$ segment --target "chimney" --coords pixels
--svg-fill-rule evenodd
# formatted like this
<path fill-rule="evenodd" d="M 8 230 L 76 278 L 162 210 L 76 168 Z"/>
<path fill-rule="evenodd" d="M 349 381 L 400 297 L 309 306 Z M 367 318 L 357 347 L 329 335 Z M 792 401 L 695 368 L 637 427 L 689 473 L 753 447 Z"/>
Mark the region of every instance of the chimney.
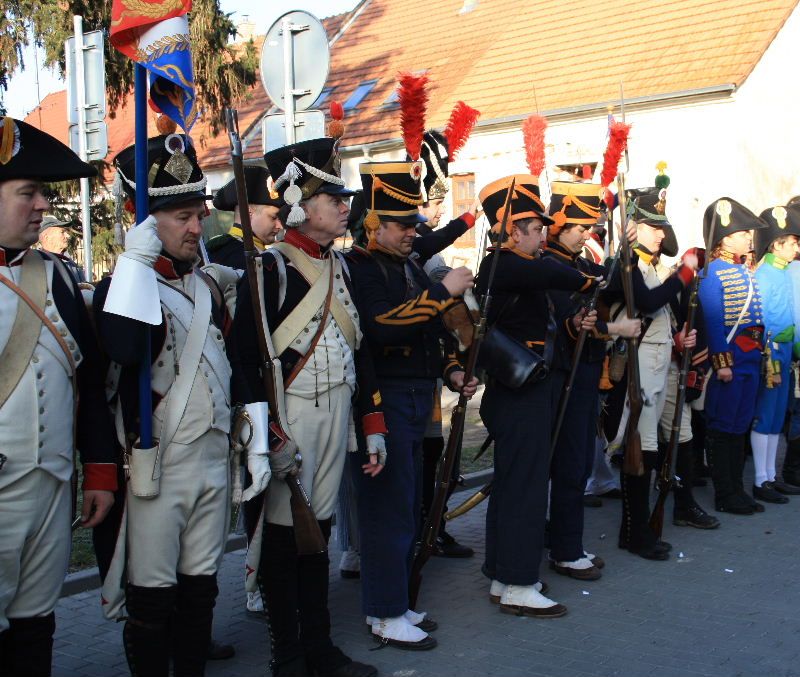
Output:
<path fill-rule="evenodd" d="M 236 32 L 237 30 L 236 42 L 246 42 L 252 39 L 254 35 L 256 26 L 254 22 L 250 21 L 249 15 L 242 15 L 242 19 L 236 24 Z"/>

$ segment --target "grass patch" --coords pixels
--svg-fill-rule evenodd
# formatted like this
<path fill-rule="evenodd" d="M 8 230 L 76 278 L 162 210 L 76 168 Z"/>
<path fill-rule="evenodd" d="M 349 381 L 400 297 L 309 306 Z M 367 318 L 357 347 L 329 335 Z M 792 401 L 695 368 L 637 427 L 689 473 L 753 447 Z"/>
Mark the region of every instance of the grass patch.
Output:
<path fill-rule="evenodd" d="M 480 448 L 480 445 L 462 449 L 460 468 L 461 475 L 464 475 L 493 467 L 493 446 L 488 449 L 477 461 L 473 460 Z"/>

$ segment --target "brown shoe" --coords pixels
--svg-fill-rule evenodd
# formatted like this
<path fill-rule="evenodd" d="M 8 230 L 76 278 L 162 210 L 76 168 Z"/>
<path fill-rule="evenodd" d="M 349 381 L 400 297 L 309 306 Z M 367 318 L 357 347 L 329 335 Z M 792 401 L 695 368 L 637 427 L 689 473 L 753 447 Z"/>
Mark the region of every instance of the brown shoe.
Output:
<path fill-rule="evenodd" d="M 599 568 L 593 564 L 591 567 L 583 569 L 578 569 L 560 565 L 556 562 L 550 561 L 550 568 L 559 574 L 570 577 L 577 580 L 588 581 L 598 580 L 603 576 Z"/>

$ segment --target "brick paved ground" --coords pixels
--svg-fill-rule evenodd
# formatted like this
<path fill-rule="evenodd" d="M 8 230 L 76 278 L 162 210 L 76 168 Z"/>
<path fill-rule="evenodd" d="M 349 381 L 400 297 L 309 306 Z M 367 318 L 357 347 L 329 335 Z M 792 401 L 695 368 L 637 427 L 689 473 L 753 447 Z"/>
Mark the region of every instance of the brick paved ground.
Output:
<path fill-rule="evenodd" d="M 378 665 L 382 675 L 402 677 L 479 676 L 483 675 L 577 677 L 582 675 L 679 677 L 699 675 L 762 677 L 800 674 L 800 610 L 798 548 L 800 541 L 800 498 L 785 506 L 768 506 L 765 513 L 750 517 L 721 516 L 722 528 L 711 532 L 667 526 L 664 537 L 675 545 L 674 557 L 666 563 L 649 562 L 616 549 L 619 502 L 607 500 L 602 508 L 587 510 L 586 548 L 607 560 L 602 580 L 584 584 L 543 569 L 543 577 L 551 586 L 551 596 L 569 607 L 569 615 L 558 620 L 534 620 L 503 615 L 488 600 L 488 583 L 480 573 L 485 505 L 452 524 L 452 533 L 479 552 L 473 560 L 434 560 L 426 567 L 422 603 L 440 623 L 438 649 L 417 654 L 388 648 L 372 651 L 359 608 L 359 584 L 338 577 L 338 553 L 332 552 L 331 589 L 335 641 L 353 658 Z M 55 677 L 127 675 L 121 645 L 120 626 L 101 620 L 96 590 L 61 599 L 57 610 L 58 624 L 55 647 Z M 225 556 L 215 623 L 215 637 L 236 644 L 237 658 L 209 665 L 209 677 L 265 675 L 269 649 L 264 620 L 245 611 L 245 594 L 241 587 L 242 551 Z M 704 506 L 710 505 L 710 488 L 697 490 Z"/>

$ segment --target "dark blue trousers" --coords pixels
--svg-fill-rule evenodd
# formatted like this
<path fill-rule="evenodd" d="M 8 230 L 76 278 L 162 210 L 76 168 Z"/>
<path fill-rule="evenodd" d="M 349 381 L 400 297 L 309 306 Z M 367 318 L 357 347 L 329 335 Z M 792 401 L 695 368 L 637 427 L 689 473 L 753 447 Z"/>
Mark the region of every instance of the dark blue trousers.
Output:
<path fill-rule="evenodd" d="M 349 459 L 357 493 L 361 564 L 362 608 L 365 615 L 383 618 L 401 616 L 408 608 L 408 584 L 416 537 L 420 527 L 422 442 L 433 404 L 434 380 L 407 380 L 379 381 L 387 430 L 387 465 L 377 477 L 364 476 L 361 466 L 365 461 L 362 454 L 351 454 Z"/>
<path fill-rule="evenodd" d="M 708 383 L 705 404 L 706 424 L 708 429 L 740 435 L 749 431 L 755 414 L 756 402 L 759 388 L 761 365 L 761 351 L 757 349 L 746 352 L 742 351 L 734 340 L 731 344 L 733 355 L 733 379 L 728 383 L 722 383 L 713 372 Z"/>
<path fill-rule="evenodd" d="M 562 379 L 555 373 L 540 382 L 517 389 L 510 389 L 498 383 L 490 383 L 484 392 L 480 412 L 484 424 L 494 439 L 494 481 L 486 516 L 486 558 L 483 569 L 484 574 L 505 584 L 532 585 L 539 581 L 539 568 L 543 552 L 549 470 L 550 427 Z"/>
<path fill-rule="evenodd" d="M 578 367 L 551 465 L 550 508 L 550 558 L 555 561 L 573 561 L 582 557 L 584 552 L 582 540 L 584 525 L 584 512 L 583 497 L 587 481 L 591 473 L 594 459 L 599 393 L 598 387 L 602 370 L 602 363 L 588 363 L 581 362 Z"/>

